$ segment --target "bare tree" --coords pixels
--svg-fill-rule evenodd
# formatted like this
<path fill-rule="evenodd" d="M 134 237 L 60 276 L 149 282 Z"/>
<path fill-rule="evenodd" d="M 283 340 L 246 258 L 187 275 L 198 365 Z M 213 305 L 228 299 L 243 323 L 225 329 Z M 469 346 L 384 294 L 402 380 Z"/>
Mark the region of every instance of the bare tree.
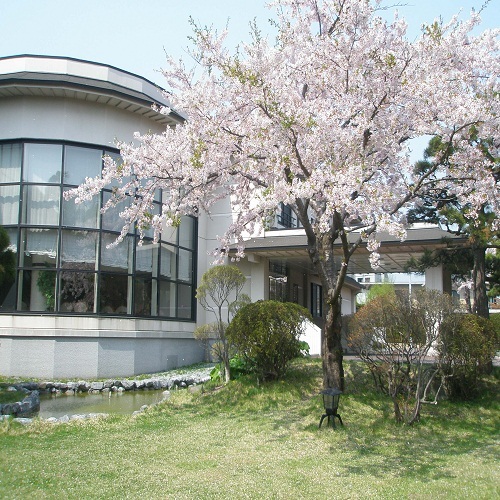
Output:
<path fill-rule="evenodd" d="M 203 274 L 196 296 L 203 308 L 207 311 L 213 313 L 216 318 L 215 322 L 202 325 L 195 330 L 195 336 L 201 340 L 207 340 L 214 337 L 216 341 L 211 348 L 223 364 L 224 368 L 224 379 L 227 383 L 230 379 L 230 345 L 226 335 L 226 331 L 231 319 L 242 304 L 246 304 L 250 301 L 249 297 L 241 292 L 245 282 L 245 277 L 237 267 L 232 265 L 221 265 L 210 268 Z"/>
<path fill-rule="evenodd" d="M 436 380 L 441 382 L 439 364 L 430 363 L 429 356 L 439 339 L 441 325 L 446 319 L 447 323 L 454 317 L 452 300 L 449 296 L 436 291 L 423 288 L 410 295 L 406 292 L 396 292 L 377 297 L 364 306 L 354 317 L 350 325 L 349 340 L 351 346 L 368 365 L 377 386 L 391 397 L 393 404 L 396 421 L 411 425 L 419 419 L 422 404 L 428 402 L 428 398 Z M 442 382 L 434 393 L 434 404 L 441 389 Z"/>

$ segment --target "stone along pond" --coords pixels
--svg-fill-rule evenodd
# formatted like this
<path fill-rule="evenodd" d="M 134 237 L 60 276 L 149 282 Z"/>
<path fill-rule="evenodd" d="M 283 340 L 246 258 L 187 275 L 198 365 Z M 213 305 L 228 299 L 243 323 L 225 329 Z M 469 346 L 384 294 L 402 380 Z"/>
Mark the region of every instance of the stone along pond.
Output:
<path fill-rule="evenodd" d="M 65 416 L 78 415 L 109 414 L 131 414 L 158 403 L 168 397 L 170 390 L 197 387 L 210 379 L 210 372 L 215 365 L 211 364 L 191 369 L 175 370 L 153 375 L 148 378 L 99 381 L 57 382 L 24 382 L 13 384 L 8 389 L 17 392 L 20 396 L 20 409 L 23 398 L 30 395 L 39 394 L 40 407 L 38 411 L 32 415 L 44 419 L 54 418 L 58 419 Z M 10 414 L 15 417 L 23 417 L 21 410 L 16 410 L 16 404 L 0 408 L 0 414 Z"/>

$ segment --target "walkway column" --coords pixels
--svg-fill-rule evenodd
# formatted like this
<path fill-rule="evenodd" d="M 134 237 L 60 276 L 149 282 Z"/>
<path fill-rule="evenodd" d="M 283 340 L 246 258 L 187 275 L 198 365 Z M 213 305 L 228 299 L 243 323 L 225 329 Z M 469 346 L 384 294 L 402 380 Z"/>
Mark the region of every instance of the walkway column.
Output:
<path fill-rule="evenodd" d="M 452 291 L 451 277 L 451 273 L 445 269 L 443 265 L 439 265 L 439 266 L 427 269 L 425 272 L 425 287 L 429 289 L 435 290 L 446 293 L 451 295 Z"/>
<path fill-rule="evenodd" d="M 269 299 L 269 264 L 267 258 L 262 258 L 256 255 L 250 253 L 246 255 L 251 267 L 251 297 L 252 302 L 259 300 L 265 300 Z"/>

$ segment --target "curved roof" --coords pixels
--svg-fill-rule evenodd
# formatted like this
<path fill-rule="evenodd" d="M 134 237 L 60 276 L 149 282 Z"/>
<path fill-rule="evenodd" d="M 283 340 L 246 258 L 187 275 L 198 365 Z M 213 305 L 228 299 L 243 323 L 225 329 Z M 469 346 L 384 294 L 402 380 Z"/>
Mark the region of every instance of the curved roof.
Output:
<path fill-rule="evenodd" d="M 174 111 L 167 115 L 153 109 L 152 105 L 171 106 L 163 94 L 163 90 L 145 78 L 112 66 L 68 57 L 33 55 L 17 55 L 0 58 L 0 97 L 29 96 L 62 97 L 84 100 L 112 106 L 138 114 L 163 125 L 174 125 L 183 121 L 185 117 Z"/>

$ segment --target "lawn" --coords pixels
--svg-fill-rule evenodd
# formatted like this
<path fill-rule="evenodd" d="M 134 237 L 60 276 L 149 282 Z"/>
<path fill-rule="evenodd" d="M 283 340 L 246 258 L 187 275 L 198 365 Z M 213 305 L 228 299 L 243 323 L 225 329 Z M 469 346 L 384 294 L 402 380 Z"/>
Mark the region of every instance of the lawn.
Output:
<path fill-rule="evenodd" d="M 319 396 L 321 367 L 319 360 L 303 360 L 294 364 L 285 381 L 256 386 L 252 379 L 233 381 L 225 388 L 193 394 L 187 391 L 176 391 L 169 401 L 134 417 L 111 417 L 102 420 L 73 422 L 69 424 L 50 424 L 38 421 L 27 427 L 0 421 L 0 498 L 222 498 L 319 498 L 466 498 L 485 499 L 500 498 L 498 382 L 493 380 L 482 398 L 474 403 L 460 404 L 446 402 L 424 408 L 421 421 L 413 427 L 397 426 L 393 421 L 390 402 L 372 390 L 370 379 L 359 362 L 347 362 L 348 388 L 341 398 L 339 411 L 345 427 L 317 429 L 323 405 Z"/>

